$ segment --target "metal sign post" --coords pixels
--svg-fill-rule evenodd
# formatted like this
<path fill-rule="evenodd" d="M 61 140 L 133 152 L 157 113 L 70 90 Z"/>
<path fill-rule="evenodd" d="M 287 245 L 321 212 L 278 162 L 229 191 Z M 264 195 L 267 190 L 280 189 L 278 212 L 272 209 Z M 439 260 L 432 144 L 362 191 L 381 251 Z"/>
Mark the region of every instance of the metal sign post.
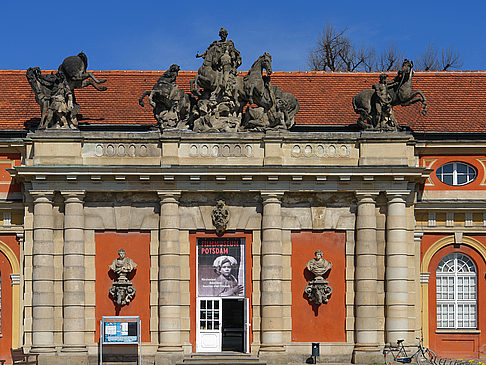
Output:
<path fill-rule="evenodd" d="M 99 361 L 100 365 L 103 365 L 103 345 L 120 345 L 137 344 L 138 364 L 141 365 L 141 322 L 139 316 L 103 316 L 100 322 L 100 357 Z"/>

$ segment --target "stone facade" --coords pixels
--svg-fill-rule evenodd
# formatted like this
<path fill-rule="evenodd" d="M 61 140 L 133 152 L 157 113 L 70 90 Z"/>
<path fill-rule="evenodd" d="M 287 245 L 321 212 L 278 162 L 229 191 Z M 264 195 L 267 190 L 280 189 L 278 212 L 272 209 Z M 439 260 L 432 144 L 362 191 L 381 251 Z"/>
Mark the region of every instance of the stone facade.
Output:
<path fill-rule="evenodd" d="M 159 364 L 176 362 L 194 351 L 194 339 L 190 334 L 194 321 L 194 278 L 190 237 L 195 232 L 215 232 L 211 213 L 221 198 L 229 212 L 226 233 L 248 232 L 251 236 L 251 314 L 251 340 L 249 351 L 270 363 L 302 363 L 310 353 L 310 342 L 293 341 L 293 335 L 292 298 L 292 271 L 305 269 L 291 266 L 293 247 L 291 233 L 302 231 L 345 232 L 345 278 L 341 285 L 345 299 L 344 341 L 321 343 L 321 361 L 370 362 L 380 361 L 383 345 L 402 337 L 411 342 L 420 334 L 419 258 L 414 239 L 414 207 L 419 186 L 427 175 L 427 170 L 419 165 L 412 136 L 408 133 L 345 132 L 280 132 L 252 133 L 132 132 L 46 130 L 29 134 L 25 140 L 25 152 L 22 165 L 11 172 L 24 186 L 26 200 L 24 225 L 23 314 L 22 345 L 42 354 L 43 361 L 64 363 L 68 357 L 72 363 L 94 362 L 98 357 L 96 271 L 96 232 L 150 232 L 149 324 L 149 341 L 143 341 L 142 352 L 145 359 Z M 327 315 L 322 304 L 320 315 Z"/>

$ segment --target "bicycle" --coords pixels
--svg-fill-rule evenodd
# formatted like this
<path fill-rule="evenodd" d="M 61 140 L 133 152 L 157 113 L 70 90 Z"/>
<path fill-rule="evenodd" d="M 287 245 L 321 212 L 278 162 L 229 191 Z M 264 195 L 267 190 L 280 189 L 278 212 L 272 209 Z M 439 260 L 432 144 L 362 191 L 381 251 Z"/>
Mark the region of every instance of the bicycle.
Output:
<path fill-rule="evenodd" d="M 393 361 L 403 364 L 409 364 L 414 360 L 416 364 L 425 365 L 436 365 L 436 357 L 435 353 L 431 350 L 427 348 L 423 347 L 421 338 L 417 338 L 418 342 L 419 340 L 418 346 L 406 346 L 403 344 L 404 340 L 397 340 L 397 346 L 384 347 L 383 353 L 385 360 L 385 364 L 389 365 L 393 363 Z M 409 349 L 414 348 L 418 348 L 413 354 L 409 355 L 407 352 L 407 348 Z"/>

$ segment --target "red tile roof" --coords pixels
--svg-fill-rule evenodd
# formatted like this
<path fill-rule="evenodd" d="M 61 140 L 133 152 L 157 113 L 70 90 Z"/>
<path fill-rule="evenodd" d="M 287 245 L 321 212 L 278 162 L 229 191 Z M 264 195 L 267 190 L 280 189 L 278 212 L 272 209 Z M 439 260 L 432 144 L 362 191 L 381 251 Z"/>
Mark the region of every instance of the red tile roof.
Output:
<path fill-rule="evenodd" d="M 419 103 L 408 107 L 395 107 L 395 114 L 400 124 L 409 125 L 414 131 L 463 132 L 486 132 L 486 72 L 416 72 L 413 81 L 414 89 L 420 89 L 425 93 L 428 103 L 428 112 L 425 117 L 421 115 Z M 274 84 L 279 86 L 285 91 L 293 93 L 300 101 L 300 111 L 296 116 L 296 124 L 301 125 L 348 125 L 356 123 L 357 116 L 353 110 L 351 100 L 355 94 L 377 82 L 379 73 L 285 72 L 274 72 L 271 79 Z M 76 90 L 77 101 L 80 105 L 81 123 L 100 124 L 156 124 L 149 104 L 142 108 L 137 102 L 144 90 L 150 90 L 164 71 L 100 71 L 93 73 L 98 77 L 106 78 L 107 92 L 98 92 L 92 87 Z M 23 70 L 0 70 L 0 129 L 24 130 L 24 123 L 40 117 L 40 109 L 35 101 L 34 94 L 27 81 Z M 189 81 L 194 78 L 196 71 L 180 71 L 177 83 L 185 90 L 189 92 Z"/>

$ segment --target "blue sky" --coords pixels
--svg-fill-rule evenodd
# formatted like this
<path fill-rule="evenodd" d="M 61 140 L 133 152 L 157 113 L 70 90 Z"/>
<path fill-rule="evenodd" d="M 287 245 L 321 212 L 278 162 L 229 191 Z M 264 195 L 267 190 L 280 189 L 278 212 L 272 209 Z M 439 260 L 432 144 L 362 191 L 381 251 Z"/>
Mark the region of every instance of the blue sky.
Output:
<path fill-rule="evenodd" d="M 348 27 L 348 34 L 358 46 L 374 46 L 378 50 L 390 42 L 397 44 L 407 58 L 416 59 L 431 41 L 439 48 L 452 46 L 460 52 L 464 70 L 486 70 L 486 27 L 485 23 L 486 1 L 353 1 L 349 0 L 293 1 L 216 1 L 208 0 L 192 1 L 176 0 L 114 1 L 110 0 L 56 1 L 22 1 L 2 0 L 0 69 L 25 69 L 31 66 L 38 66 L 44 69 L 56 69 L 65 57 L 75 54 L 82 50 L 88 55 L 90 70 L 165 70 L 173 63 L 179 64 L 182 70 L 197 70 L 201 63 L 194 55 L 205 50 L 209 43 L 218 38 L 219 27 L 225 27 L 243 58 L 242 70 L 248 70 L 255 59 L 264 52 L 272 54 L 274 71 L 303 71 L 308 69 L 307 56 L 328 21 L 338 28 Z"/>

